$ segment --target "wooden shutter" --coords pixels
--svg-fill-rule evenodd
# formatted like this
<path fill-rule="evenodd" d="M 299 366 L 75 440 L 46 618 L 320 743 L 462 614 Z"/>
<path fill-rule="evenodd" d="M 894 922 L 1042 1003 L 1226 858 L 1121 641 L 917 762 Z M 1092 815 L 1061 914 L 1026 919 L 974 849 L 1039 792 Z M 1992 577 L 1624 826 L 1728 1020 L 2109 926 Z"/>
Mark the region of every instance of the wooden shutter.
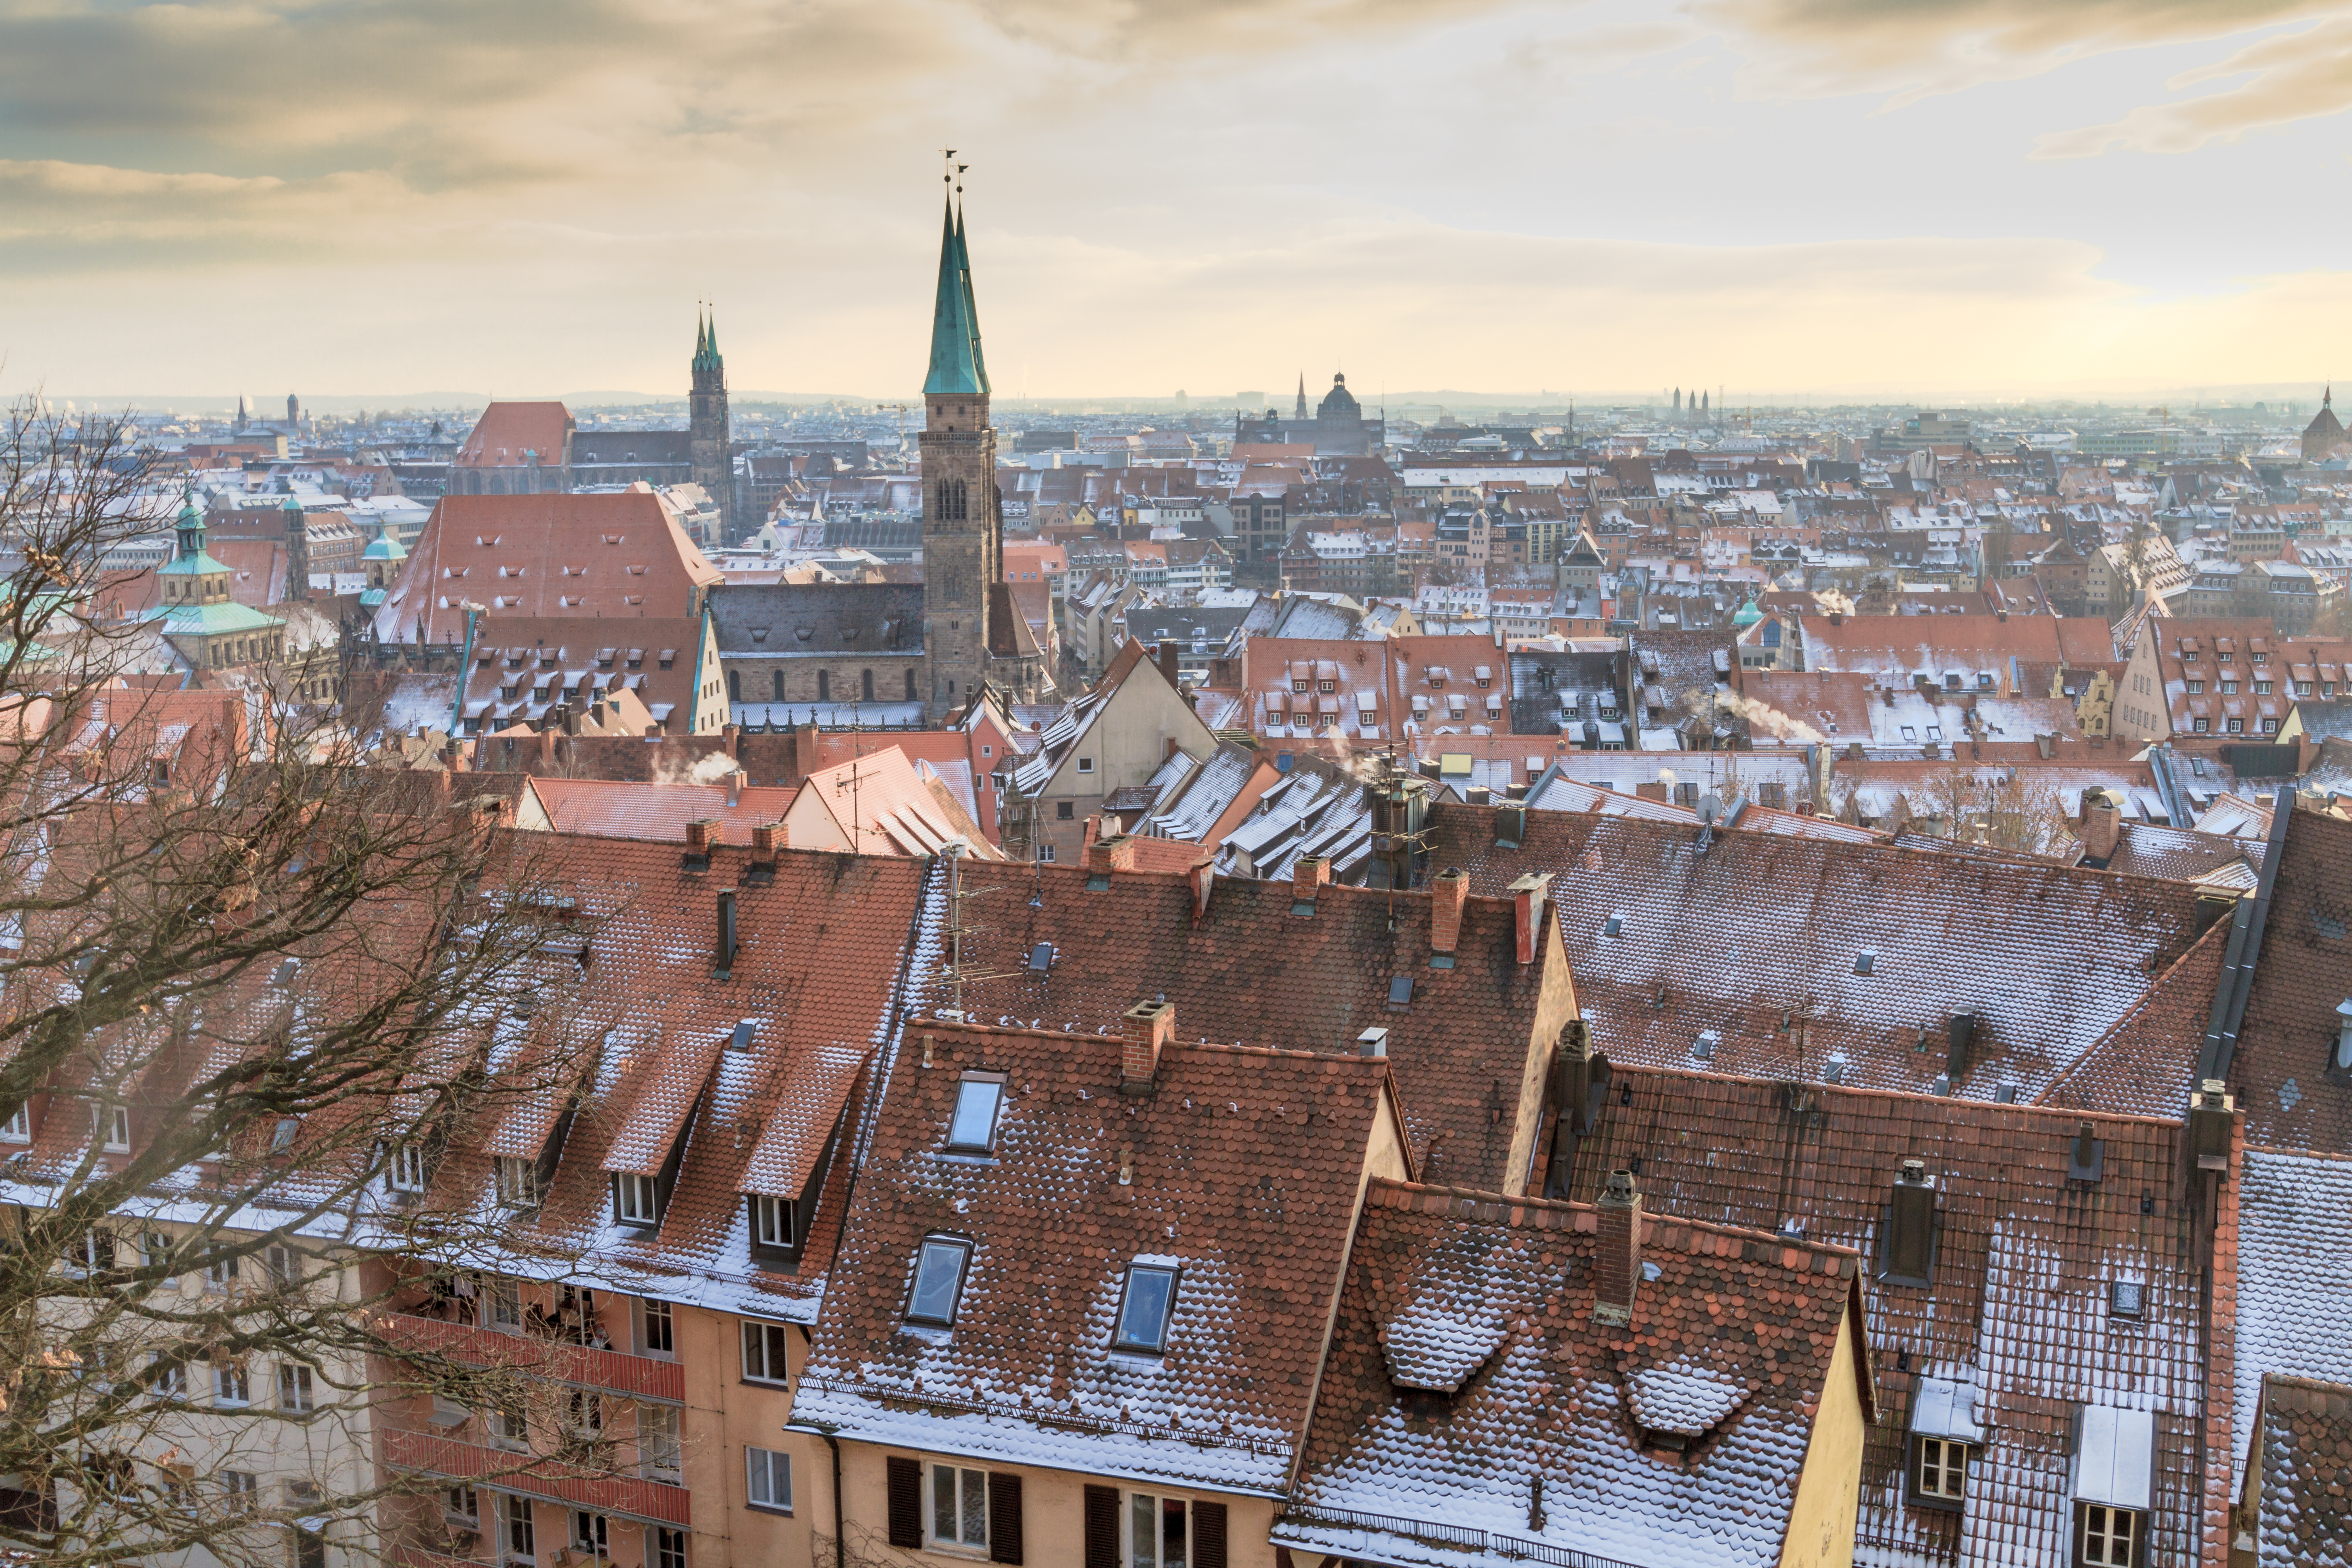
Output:
<path fill-rule="evenodd" d="M 1023 1537 L 1022 1479 L 1019 1475 L 991 1472 L 988 1479 L 988 1497 L 991 1562 L 1016 1564 L 1024 1563 Z"/>
<path fill-rule="evenodd" d="M 1193 1568 L 1227 1568 L 1227 1506 L 1222 1503 L 1194 1501 L 1191 1509 L 1193 1537 Z"/>
<path fill-rule="evenodd" d="M 1119 1493 L 1116 1488 L 1089 1485 L 1085 1487 L 1084 1510 L 1085 1568 L 1119 1568 L 1120 1557 L 1118 1539 Z"/>
<path fill-rule="evenodd" d="M 887 1541 L 891 1546 L 919 1549 L 922 1546 L 922 1466 L 914 1458 L 893 1456 L 886 1459 L 887 1489 Z"/>

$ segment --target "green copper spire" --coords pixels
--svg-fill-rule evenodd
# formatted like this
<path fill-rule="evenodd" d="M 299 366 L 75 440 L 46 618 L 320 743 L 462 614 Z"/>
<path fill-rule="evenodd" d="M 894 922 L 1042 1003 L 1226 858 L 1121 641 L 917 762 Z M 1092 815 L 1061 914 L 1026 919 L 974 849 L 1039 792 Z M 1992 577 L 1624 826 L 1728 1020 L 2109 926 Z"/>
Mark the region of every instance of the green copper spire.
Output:
<path fill-rule="evenodd" d="M 719 369 L 720 360 L 716 341 L 715 313 L 708 314 L 698 307 L 696 351 L 692 362 L 692 369 L 698 372 L 714 372 Z"/>
<path fill-rule="evenodd" d="M 923 389 L 925 395 L 951 394 L 985 396 L 989 392 L 961 222 L 950 201 L 945 212 L 929 371 Z"/>
<path fill-rule="evenodd" d="M 174 559 L 159 569 L 162 573 L 175 576 L 227 571 L 226 566 L 208 555 L 206 545 L 206 528 L 203 513 L 194 500 L 192 481 L 184 485 L 184 504 L 178 515 L 176 528 L 177 541 Z"/>

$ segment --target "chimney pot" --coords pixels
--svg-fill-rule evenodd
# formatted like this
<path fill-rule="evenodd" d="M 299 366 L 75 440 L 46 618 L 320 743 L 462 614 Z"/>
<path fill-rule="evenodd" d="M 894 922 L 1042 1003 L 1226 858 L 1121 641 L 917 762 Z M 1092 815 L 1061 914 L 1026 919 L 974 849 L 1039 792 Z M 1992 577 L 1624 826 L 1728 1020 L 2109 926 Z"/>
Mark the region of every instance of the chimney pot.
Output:
<path fill-rule="evenodd" d="M 1612 1171 L 1596 1203 L 1599 1234 L 1595 1256 L 1595 1299 L 1591 1315 L 1594 1322 L 1622 1327 L 1630 1324 L 1642 1272 L 1642 1200 L 1632 1172 L 1624 1168 Z"/>
<path fill-rule="evenodd" d="M 1136 862 L 1136 847 L 1132 835 L 1114 832 L 1097 839 L 1089 848 L 1088 870 L 1098 873 L 1129 872 L 1134 869 Z"/>
<path fill-rule="evenodd" d="M 1122 1019 L 1121 1081 L 1123 1092 L 1139 1092 L 1153 1081 L 1160 1057 L 1173 1035 L 1175 1017 L 1173 1005 L 1162 999 L 1139 1002 L 1127 1010 Z"/>
<path fill-rule="evenodd" d="M 1523 965 L 1532 963 L 1536 956 L 1542 910 L 1552 873 L 1528 873 L 1513 881 L 1508 890 L 1513 897 L 1517 961 Z"/>
<path fill-rule="evenodd" d="M 1433 902 L 1430 941 L 1433 953 L 1451 955 L 1456 951 L 1466 903 L 1468 878 L 1459 868 L 1449 867 L 1432 879 L 1430 886 Z"/>
<path fill-rule="evenodd" d="M 1360 1055 L 1366 1057 L 1385 1057 L 1390 1030 L 1385 1027 L 1369 1027 L 1359 1035 L 1358 1041 Z"/>

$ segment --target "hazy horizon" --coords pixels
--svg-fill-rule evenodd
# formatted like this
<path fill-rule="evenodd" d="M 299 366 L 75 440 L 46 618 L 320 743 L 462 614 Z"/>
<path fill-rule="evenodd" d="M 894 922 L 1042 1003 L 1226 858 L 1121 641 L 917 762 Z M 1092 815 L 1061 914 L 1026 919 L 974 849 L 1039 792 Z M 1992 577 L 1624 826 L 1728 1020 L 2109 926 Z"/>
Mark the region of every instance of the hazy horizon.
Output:
<path fill-rule="evenodd" d="M 2329 190 L 2352 92 L 2352 5 L 2344 0 L 1698 0 L 1537 5 L 1489 0 L 815 0 L 783 10 L 743 1 L 585 0 L 562 9 L 461 6 L 451 0 L 262 0 L 235 7 L 0 2 L 0 392 L 104 401 L 128 387 L 241 388 L 263 403 L 308 388 L 683 388 L 697 299 L 711 298 L 734 386 L 860 388 L 856 401 L 903 402 L 919 382 L 939 233 L 942 145 L 967 163 L 971 250 L 997 394 L 1089 402 L 1264 388 L 1276 402 L 1342 369 L 1367 404 L 1458 385 L 1622 402 L 1628 388 L 1720 387 L 1726 402 L 2173 399 L 2204 387 L 2321 388 L 2337 370 L 2311 338 L 2352 296 Z"/>

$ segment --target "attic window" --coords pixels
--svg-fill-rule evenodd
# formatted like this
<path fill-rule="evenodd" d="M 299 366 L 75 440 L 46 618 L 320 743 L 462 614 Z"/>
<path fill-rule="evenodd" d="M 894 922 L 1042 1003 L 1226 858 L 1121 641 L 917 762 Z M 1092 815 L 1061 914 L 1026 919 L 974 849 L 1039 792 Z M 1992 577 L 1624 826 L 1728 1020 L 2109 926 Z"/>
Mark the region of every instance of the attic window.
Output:
<path fill-rule="evenodd" d="M 1055 948 L 1051 943 L 1040 942 L 1033 946 L 1029 955 L 1026 967 L 1029 973 L 1039 976 L 1049 974 L 1055 956 Z"/>
<path fill-rule="evenodd" d="M 1165 1352 L 1167 1330 L 1178 1273 L 1174 1268 L 1138 1263 L 1129 1269 L 1113 1347 L 1119 1350 L 1156 1354 Z"/>
<path fill-rule="evenodd" d="M 992 1152 L 994 1132 L 1003 1092 L 1003 1079 L 994 1076 L 967 1076 L 959 1082 L 957 1102 L 950 1124 L 948 1145 L 950 1150 L 984 1154 Z"/>
<path fill-rule="evenodd" d="M 751 1050 L 757 1030 L 757 1022 L 753 1019 L 742 1019 L 735 1026 L 730 1040 L 728 1049 L 736 1051 L 747 1052 Z"/>
<path fill-rule="evenodd" d="M 915 1280 L 907 1316 L 909 1322 L 944 1327 L 952 1325 L 971 1251 L 970 1242 L 955 1238 L 933 1237 L 923 1239 L 919 1249 Z"/>
<path fill-rule="evenodd" d="M 1872 947 L 1864 947 L 1858 951 L 1853 965 L 1853 973 L 1860 976 L 1868 976 L 1874 972 L 1876 955 L 1875 949 Z"/>
<path fill-rule="evenodd" d="M 2110 1281 L 2109 1290 L 2109 1308 L 2111 1316 L 2132 1319 L 2141 1318 L 2143 1312 L 2144 1285 L 2137 1280 L 2116 1279 Z"/>
<path fill-rule="evenodd" d="M 1601 933 L 1604 937 L 1616 938 L 1622 935 L 1624 918 L 1622 914 L 1612 914 L 1604 920 Z"/>
<path fill-rule="evenodd" d="M 1708 1030 L 1699 1034 L 1694 1042 L 1693 1055 L 1701 1061 L 1712 1061 L 1721 1038 L 1717 1031 Z"/>
<path fill-rule="evenodd" d="M 1402 1009 L 1410 1005 L 1413 986 L 1412 977 L 1409 975 L 1392 976 L 1389 990 L 1389 1006 L 1393 1009 Z"/>

